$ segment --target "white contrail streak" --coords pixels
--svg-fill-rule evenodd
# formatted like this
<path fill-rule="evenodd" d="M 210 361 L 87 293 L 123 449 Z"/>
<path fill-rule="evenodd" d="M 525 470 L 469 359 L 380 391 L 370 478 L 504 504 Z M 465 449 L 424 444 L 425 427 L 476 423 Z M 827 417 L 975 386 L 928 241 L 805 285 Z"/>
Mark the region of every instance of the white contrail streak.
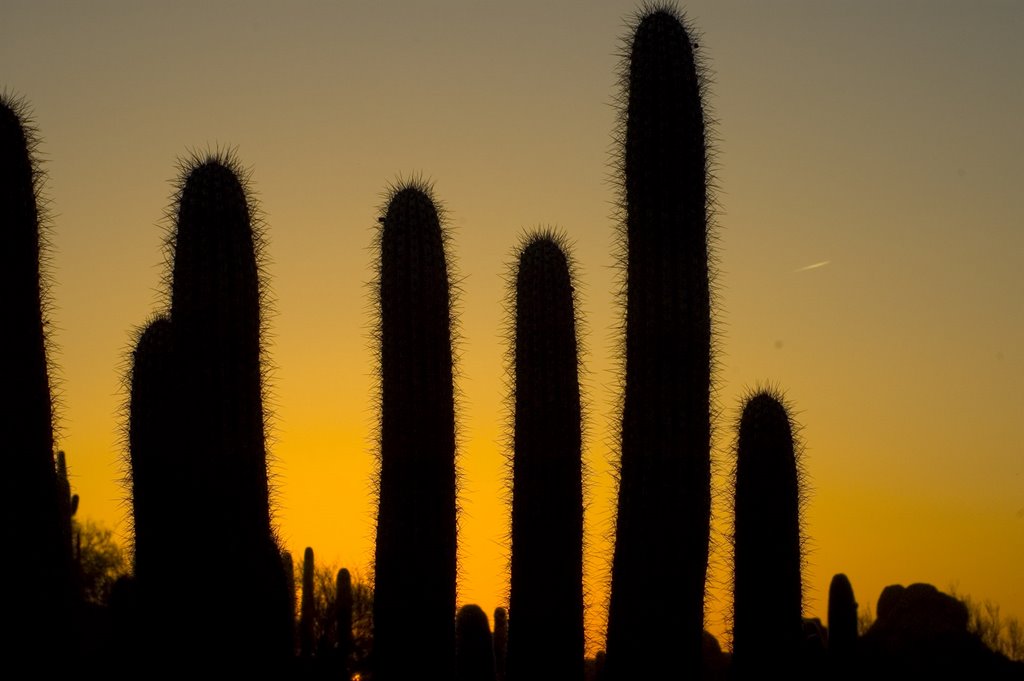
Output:
<path fill-rule="evenodd" d="M 801 272 L 815 269 L 823 267 L 831 263 L 830 259 L 823 261 L 806 266 L 794 270 L 794 272 Z"/>

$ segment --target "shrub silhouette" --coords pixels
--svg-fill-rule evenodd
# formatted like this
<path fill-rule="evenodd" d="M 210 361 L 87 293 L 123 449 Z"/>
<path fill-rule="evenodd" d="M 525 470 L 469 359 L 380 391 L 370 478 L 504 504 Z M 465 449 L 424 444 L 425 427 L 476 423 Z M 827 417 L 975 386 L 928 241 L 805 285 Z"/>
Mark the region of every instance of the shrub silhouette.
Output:
<path fill-rule="evenodd" d="M 380 383 L 381 387 L 379 499 L 375 561 L 374 630 L 375 680 L 386 681 L 424 676 L 449 679 L 454 675 L 456 558 L 456 493 L 454 396 L 449 283 L 442 222 L 428 187 L 412 182 L 393 189 L 382 219 L 379 240 Z M 414 612 L 415 627 L 409 619 Z"/>
<path fill-rule="evenodd" d="M 802 644 L 802 543 L 800 523 L 801 487 L 796 447 L 790 417 L 780 395 L 772 391 L 761 391 L 746 399 L 739 423 L 734 488 L 735 517 L 734 532 L 734 611 L 733 632 L 734 668 L 739 676 L 757 678 L 772 672 L 786 676 L 796 673 Z"/>
<path fill-rule="evenodd" d="M 510 619 L 508 632 L 507 677 L 514 681 L 527 678 L 582 679 L 584 647 L 582 578 L 583 574 L 583 497 L 582 492 L 581 413 L 574 300 L 570 261 L 564 239 L 548 231 L 529 234 L 519 248 L 514 291 L 514 450 L 513 461 Z"/>
<path fill-rule="evenodd" d="M 618 504 L 609 611 L 606 672 L 609 680 L 699 675 L 703 629 L 703 604 L 710 534 L 710 430 L 711 320 L 708 257 L 708 169 L 701 69 L 694 52 L 693 32 L 672 8 L 656 8 L 644 12 L 636 22 L 623 71 L 622 158 L 625 270 L 625 386 L 622 414 Z"/>
<path fill-rule="evenodd" d="M 4 576 L 9 587 L 5 610 L 20 619 L 3 637 L 11 652 L 44 661 L 52 658 L 52 650 L 67 646 L 73 597 L 71 548 L 54 459 L 53 415 L 44 310 L 44 282 L 40 267 L 42 234 L 39 200 L 43 176 L 32 156 L 39 141 L 28 117 L 26 104 L 10 95 L 0 93 L 0 222 L 6 231 L 7 242 L 0 252 L 0 283 L 5 313 L 2 351 L 8 360 L 4 382 L 10 398 L 2 411 L 7 451 L 0 498 L 3 502 L 4 517 L 11 519 L 8 546 L 17 548 L 18 560 L 5 560 Z"/>

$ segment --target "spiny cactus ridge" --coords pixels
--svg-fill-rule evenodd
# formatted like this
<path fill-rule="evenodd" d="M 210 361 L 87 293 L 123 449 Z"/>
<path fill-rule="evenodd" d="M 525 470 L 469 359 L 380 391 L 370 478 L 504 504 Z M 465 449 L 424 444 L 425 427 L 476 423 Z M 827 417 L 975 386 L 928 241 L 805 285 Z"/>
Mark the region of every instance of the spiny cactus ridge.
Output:
<path fill-rule="evenodd" d="M 638 16 L 623 71 L 622 161 L 625 269 L 625 385 L 622 415 L 618 505 L 607 640 L 607 673 L 610 680 L 700 674 L 704 593 L 710 532 L 711 309 L 710 305 L 708 163 L 702 76 L 691 29 L 674 10 L 655 8 Z"/>
<path fill-rule="evenodd" d="M 429 669 L 438 679 L 454 676 L 456 559 L 456 447 L 452 344 L 452 318 L 448 268 L 442 221 L 429 188 L 416 182 L 394 187 L 381 220 L 379 242 L 380 384 L 381 390 L 379 496 L 375 561 L 374 632 L 375 677 L 381 681 L 412 678 Z M 409 626 L 409 613 L 416 613 L 416 627 Z"/>
<path fill-rule="evenodd" d="M 514 681 L 530 678 L 582 679 L 584 644 L 583 617 L 583 508 L 580 398 L 574 293 L 566 241 L 553 232 L 537 232 L 527 235 L 519 249 L 514 285 L 514 439 L 512 468 L 511 615 L 508 632 L 507 677 Z"/>

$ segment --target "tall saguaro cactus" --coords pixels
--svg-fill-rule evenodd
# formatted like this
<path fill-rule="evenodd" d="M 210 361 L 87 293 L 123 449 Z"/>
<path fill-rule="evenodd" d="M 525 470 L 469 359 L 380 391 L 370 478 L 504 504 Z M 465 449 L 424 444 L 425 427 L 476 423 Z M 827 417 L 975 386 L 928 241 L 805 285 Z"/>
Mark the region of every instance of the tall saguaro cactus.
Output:
<path fill-rule="evenodd" d="M 454 673 L 456 558 L 456 491 L 454 398 L 450 294 L 443 225 L 428 187 L 408 183 L 393 190 L 381 223 L 379 242 L 380 379 L 381 387 L 379 501 L 375 561 L 374 632 L 375 679 L 383 681 L 421 677 L 452 678 Z M 415 613 L 416 623 L 412 627 L 409 613 Z"/>
<path fill-rule="evenodd" d="M 182 492 L 182 521 L 189 523 L 191 555 L 220 566 L 244 566 L 228 580 L 211 580 L 191 567 L 187 579 L 193 605 L 217 603 L 223 611 L 233 613 L 230 627 L 215 619 L 211 624 L 195 623 L 196 644 L 243 656 L 257 664 L 262 660 L 283 659 L 291 655 L 290 597 L 283 562 L 272 530 L 263 403 L 263 376 L 261 366 L 261 289 L 257 253 L 259 245 L 244 174 L 232 157 L 220 154 L 194 158 L 186 162 L 178 202 L 171 283 L 171 337 L 175 359 L 178 402 L 171 425 L 182 466 L 188 470 Z"/>
<path fill-rule="evenodd" d="M 336 618 L 337 640 L 337 653 L 340 671 L 346 679 L 351 678 L 350 671 L 350 659 L 354 650 L 353 627 L 353 612 L 354 602 L 352 581 L 350 571 L 346 568 L 342 568 L 337 572 L 336 583 Z"/>
<path fill-rule="evenodd" d="M 66 643 L 69 634 L 72 594 L 71 548 L 64 531 L 54 456 L 53 419 L 40 267 L 40 213 L 37 202 L 42 176 L 32 157 L 36 141 L 33 129 L 28 125 L 25 104 L 5 94 L 0 96 L 0 224 L 6 244 L 0 249 L 0 297 L 5 313 L 1 350 L 6 362 L 4 385 L 9 397 L 0 415 L 6 451 L 4 473 L 0 480 L 0 498 L 9 533 L 6 543 L 18 558 L 4 561 L 3 574 L 7 589 L 5 643 L 11 643 L 10 654 L 36 655 Z"/>
<path fill-rule="evenodd" d="M 143 328 L 132 351 L 128 427 L 134 545 L 134 573 L 137 580 L 140 612 L 151 635 L 141 638 L 145 645 L 153 642 L 153 648 L 144 654 L 155 654 L 190 625 L 187 614 L 180 618 L 174 615 L 181 605 L 189 601 L 188 580 L 181 576 L 192 556 L 184 549 L 191 540 L 192 526 L 182 521 L 189 503 L 183 494 L 190 482 L 191 471 L 180 462 L 181 450 L 173 432 L 179 401 L 176 382 L 177 370 L 173 354 L 171 320 L 165 316 L 157 316 Z"/>
<path fill-rule="evenodd" d="M 791 421 L 779 394 L 762 390 L 747 399 L 740 418 L 734 481 L 735 507 L 734 530 L 734 611 L 733 634 L 734 666 L 739 678 L 763 678 L 766 674 L 787 677 L 797 671 L 802 637 L 801 529 L 800 522 L 801 484 Z"/>
<path fill-rule="evenodd" d="M 314 580 L 315 572 L 314 553 L 312 547 L 306 547 L 303 559 L 302 590 L 299 632 L 299 642 L 300 656 L 308 658 L 314 655 L 315 638 L 316 600 L 314 590 Z"/>
<path fill-rule="evenodd" d="M 508 634 L 507 677 L 513 681 L 524 679 L 582 679 L 584 650 L 582 577 L 583 573 L 583 513 L 580 392 L 573 287 L 565 244 L 553 234 L 530 234 L 520 249 L 515 281 L 514 388 L 514 430 L 510 618 Z"/>
<path fill-rule="evenodd" d="M 134 574 L 141 584 L 174 580 L 174 574 L 160 575 L 160 570 L 172 568 L 174 551 L 182 545 L 173 538 L 180 532 L 183 538 L 187 530 L 181 526 L 178 516 L 181 490 L 176 485 L 187 484 L 187 480 L 175 481 L 170 479 L 180 467 L 177 458 L 181 453 L 170 442 L 171 412 L 176 406 L 174 379 L 176 373 L 171 346 L 171 322 L 167 316 L 158 316 L 148 323 L 139 335 L 132 353 L 128 431 L 131 471 L 134 540 Z"/>
<path fill-rule="evenodd" d="M 691 31 L 674 11 L 656 8 L 638 18 L 629 48 L 628 62 L 623 71 L 625 90 L 622 165 L 626 288 L 625 388 L 621 429 L 621 457 L 617 519 L 607 640 L 608 679 L 683 677 L 699 673 L 703 624 L 703 604 L 710 531 L 710 433 L 711 321 L 708 257 L 708 163 L 701 75 Z"/>

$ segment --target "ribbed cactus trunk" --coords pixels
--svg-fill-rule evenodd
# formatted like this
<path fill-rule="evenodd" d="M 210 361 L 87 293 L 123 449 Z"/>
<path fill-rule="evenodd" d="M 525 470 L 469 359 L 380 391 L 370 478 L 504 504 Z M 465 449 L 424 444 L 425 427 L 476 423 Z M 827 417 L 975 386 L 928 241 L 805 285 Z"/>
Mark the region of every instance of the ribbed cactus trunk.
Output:
<path fill-rule="evenodd" d="M 628 63 L 623 160 L 626 266 L 625 390 L 621 429 L 621 466 L 607 642 L 607 679 L 695 678 L 700 672 L 703 621 L 703 604 L 710 531 L 710 418 L 711 334 L 708 256 L 707 152 L 701 89 L 691 36 L 679 17 L 667 10 L 654 10 L 641 17 L 633 34 Z"/>
<path fill-rule="evenodd" d="M 281 555 L 272 531 L 262 398 L 260 285 L 250 204 L 242 179 L 243 175 L 231 159 L 215 156 L 195 160 L 186 168 L 177 215 L 171 297 L 172 342 L 176 359 L 179 405 L 174 414 L 180 465 L 188 471 L 183 491 L 183 519 L 191 533 L 188 582 L 194 610 L 193 648 L 223 651 L 226 657 L 257 665 L 291 656 L 288 589 Z M 234 568 L 231 575 L 217 581 L 195 567 L 197 562 L 219 566 L 223 571 Z M 231 613 L 230 625 L 220 618 L 199 615 L 214 602 L 223 613 Z"/>
<path fill-rule="evenodd" d="M 24 123 L 24 105 L 5 95 L 0 97 L 0 228 L 6 241 L 0 251 L 0 301 L 5 313 L 0 349 L 5 360 L 4 385 L 9 398 L 0 412 L 6 454 L 0 494 L 9 533 L 5 542 L 11 552 L 0 573 L 6 586 L 3 649 L 4 658 L 53 660 L 52 651 L 68 644 L 72 598 L 71 546 L 66 542 L 54 458 L 53 423 L 40 276 L 40 219 L 36 194 L 42 179 L 30 154 L 36 142 L 32 129 Z"/>
<path fill-rule="evenodd" d="M 449 278 L 441 222 L 428 190 L 410 184 L 394 190 L 381 222 L 379 279 L 381 403 L 379 497 L 375 561 L 374 630 L 374 678 L 378 681 L 403 681 L 414 678 L 450 678 L 454 675 L 456 559 L 456 497 L 454 405 Z"/>
<path fill-rule="evenodd" d="M 733 667 L 738 678 L 788 678 L 798 672 L 802 636 L 802 604 L 800 506 L 800 483 L 792 427 L 789 416 L 779 397 L 769 392 L 759 392 L 746 400 L 739 426 L 735 478 Z"/>
<path fill-rule="evenodd" d="M 568 257 L 561 242 L 548 233 L 529 236 L 520 250 L 515 285 L 514 453 L 513 458 L 510 619 L 508 632 L 507 677 L 511 681 L 531 679 L 582 680 L 584 671 L 583 590 L 583 517 L 580 394 L 573 290 Z"/>

